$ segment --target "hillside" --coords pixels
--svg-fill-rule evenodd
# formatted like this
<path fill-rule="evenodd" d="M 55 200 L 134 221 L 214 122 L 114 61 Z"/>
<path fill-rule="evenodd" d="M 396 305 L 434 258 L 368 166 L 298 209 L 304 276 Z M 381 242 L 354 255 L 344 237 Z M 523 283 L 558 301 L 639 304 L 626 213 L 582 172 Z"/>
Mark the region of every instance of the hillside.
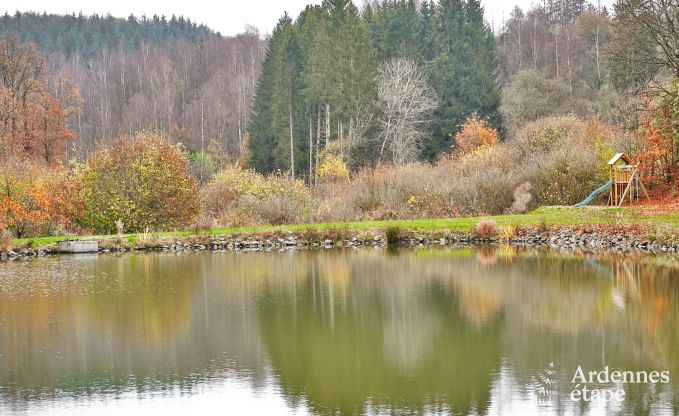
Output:
<path fill-rule="evenodd" d="M 150 18 L 143 16 L 139 18 L 131 15 L 126 19 L 116 18 L 110 15 L 104 16 L 95 15 L 89 16 L 71 14 L 71 15 L 40 14 L 29 12 L 22 13 L 17 12 L 11 16 L 7 13 L 0 18 L 0 35 L 6 32 L 17 33 L 23 41 L 35 43 L 46 54 L 62 54 L 66 56 L 77 54 L 87 57 L 96 56 L 103 48 L 114 49 L 120 46 L 127 52 L 139 49 L 143 41 L 155 45 L 182 40 L 193 42 L 202 38 L 214 37 L 219 38 L 220 34 L 181 16 L 168 18 L 155 15 Z"/>

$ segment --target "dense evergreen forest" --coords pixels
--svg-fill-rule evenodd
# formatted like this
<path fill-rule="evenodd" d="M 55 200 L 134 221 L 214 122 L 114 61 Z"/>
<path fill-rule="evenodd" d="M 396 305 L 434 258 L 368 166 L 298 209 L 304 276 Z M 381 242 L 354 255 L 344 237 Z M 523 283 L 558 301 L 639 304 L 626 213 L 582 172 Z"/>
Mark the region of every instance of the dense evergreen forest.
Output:
<path fill-rule="evenodd" d="M 111 15 L 103 16 L 96 15 L 88 16 L 73 14 L 69 15 L 39 14 L 30 12 L 22 13 L 17 11 L 14 15 L 5 14 L 0 19 L 0 35 L 7 32 L 16 33 L 25 42 L 33 42 L 46 54 L 58 53 L 67 56 L 77 54 L 86 57 L 96 56 L 103 48 L 114 49 L 120 46 L 126 51 L 130 52 L 140 48 L 144 41 L 156 46 L 171 41 L 185 40 L 191 42 L 218 35 L 203 25 L 199 25 L 181 16 L 179 18 L 173 15 L 170 19 L 155 15 L 151 18 L 130 16 L 126 19 L 115 18 Z"/>
<path fill-rule="evenodd" d="M 424 1 L 419 7 L 415 1 L 392 1 L 366 6 L 362 13 L 350 0 L 326 0 L 319 6 L 308 6 L 294 22 L 287 14 L 281 18 L 270 39 L 256 95 L 251 126 L 250 147 L 252 165 L 260 171 L 290 170 L 293 163 L 296 175 L 308 172 L 321 149 L 336 141 L 340 152 L 354 166 L 395 159 L 405 162 L 420 158 L 434 159 L 439 153 L 449 150 L 459 125 L 474 114 L 488 120 L 493 127 L 501 128 L 500 91 L 497 81 L 497 58 L 493 35 L 483 19 L 483 12 L 478 0 L 443 0 L 437 3 Z M 437 103 L 428 111 L 422 111 L 418 118 L 408 118 L 426 103 L 430 97 Z M 413 88 L 421 90 L 404 106 L 399 102 L 407 94 L 414 93 Z M 416 85 L 419 78 L 425 78 L 423 85 Z"/>

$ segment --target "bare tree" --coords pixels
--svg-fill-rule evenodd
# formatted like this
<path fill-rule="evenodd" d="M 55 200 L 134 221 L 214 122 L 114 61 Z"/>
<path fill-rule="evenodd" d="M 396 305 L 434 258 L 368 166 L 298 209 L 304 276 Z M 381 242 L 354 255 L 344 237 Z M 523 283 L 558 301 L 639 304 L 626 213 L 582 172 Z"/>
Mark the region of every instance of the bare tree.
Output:
<path fill-rule="evenodd" d="M 615 33 L 612 44 L 608 51 L 609 56 L 613 64 L 613 77 L 617 87 L 635 87 L 640 90 L 648 86 L 659 89 L 663 89 L 666 93 L 677 95 L 677 91 L 669 91 L 664 88 L 666 76 L 679 78 L 679 0 L 618 0 L 615 5 Z"/>
<path fill-rule="evenodd" d="M 382 128 L 379 161 L 383 160 L 385 149 L 389 151 L 392 160 L 396 163 L 405 163 L 417 159 L 419 148 L 419 144 L 426 135 L 426 125 L 431 119 L 431 113 L 436 107 L 436 102 L 433 90 L 429 87 L 425 74 L 413 61 L 403 58 L 390 60 L 381 65 L 378 72 L 379 76 L 378 94 L 382 113 L 381 122 Z"/>

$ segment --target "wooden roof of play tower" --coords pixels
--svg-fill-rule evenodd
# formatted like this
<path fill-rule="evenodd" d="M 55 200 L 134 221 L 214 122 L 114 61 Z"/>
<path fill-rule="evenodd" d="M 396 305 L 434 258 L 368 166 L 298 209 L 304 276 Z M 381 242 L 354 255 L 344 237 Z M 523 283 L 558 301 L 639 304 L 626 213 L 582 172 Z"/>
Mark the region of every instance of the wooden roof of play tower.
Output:
<path fill-rule="evenodd" d="M 626 164 L 632 164 L 632 161 L 626 154 L 622 153 L 616 153 L 611 159 L 608 163 L 608 165 L 614 165 L 620 160 L 621 160 Z"/>

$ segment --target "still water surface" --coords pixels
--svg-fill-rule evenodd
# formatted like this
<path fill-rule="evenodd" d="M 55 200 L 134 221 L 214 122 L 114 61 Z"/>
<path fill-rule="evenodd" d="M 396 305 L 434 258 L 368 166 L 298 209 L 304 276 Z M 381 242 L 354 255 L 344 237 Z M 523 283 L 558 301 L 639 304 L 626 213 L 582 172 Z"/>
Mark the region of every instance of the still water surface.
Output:
<path fill-rule="evenodd" d="M 0 264 L 0 414 L 253 414 L 493 414 L 504 415 L 547 414 L 677 414 L 679 406 L 679 270 L 642 259 L 566 256 L 501 249 L 338 250 L 271 253 L 130 254 L 56 257 Z M 670 371 L 670 383 L 588 383 L 588 388 L 624 394 L 624 400 L 573 401 L 573 377 L 578 366 L 589 370 Z"/>

